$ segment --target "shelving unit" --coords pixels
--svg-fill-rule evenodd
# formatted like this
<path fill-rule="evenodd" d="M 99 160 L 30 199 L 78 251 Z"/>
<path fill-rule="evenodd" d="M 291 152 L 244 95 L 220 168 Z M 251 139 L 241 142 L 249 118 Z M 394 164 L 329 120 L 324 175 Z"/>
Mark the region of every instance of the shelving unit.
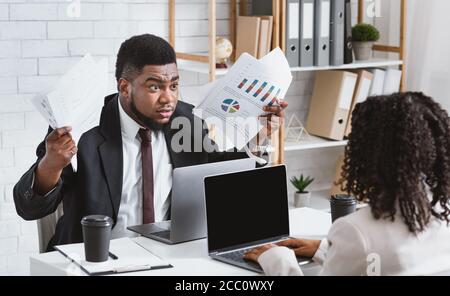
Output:
<path fill-rule="evenodd" d="M 200 55 L 180 52 L 176 52 L 178 60 L 183 60 L 202 64 L 206 67 L 210 82 L 216 79 L 217 72 L 221 73 L 221 71 L 216 69 L 216 56 L 215 52 L 216 42 L 216 0 L 209 0 L 208 3 L 209 43 L 208 41 L 209 47 L 208 55 Z M 273 38 L 272 47 L 275 48 L 279 46 L 280 37 L 281 1 L 283 0 L 273 0 L 273 17 L 274 21 L 273 28 Z M 230 37 L 233 45 L 236 44 L 236 30 L 237 8 L 237 0 L 229 0 L 230 23 L 229 21 Z M 175 37 L 175 10 L 176 0 L 169 0 L 169 42 L 176 50 Z M 247 1 L 241 1 L 239 6 L 241 14 L 245 15 L 247 10 Z M 232 60 L 233 62 L 235 57 L 233 52 Z M 192 70 L 196 73 L 196 67 Z"/>
<path fill-rule="evenodd" d="M 403 73 L 402 77 L 401 88 L 402 92 L 406 89 L 405 70 L 404 60 L 406 55 L 406 0 L 400 0 L 401 9 L 400 20 L 400 46 L 382 45 L 378 44 L 374 46 L 373 50 L 390 53 L 395 53 L 399 55 L 399 59 L 373 59 L 369 61 L 355 61 L 355 63 L 338 66 L 316 67 L 301 67 L 291 68 L 291 71 L 296 72 L 330 70 L 345 70 L 367 68 L 389 67 L 398 66 Z M 209 74 L 209 81 L 215 80 L 217 76 L 221 76 L 227 73 L 226 69 L 215 69 L 216 21 L 216 0 L 209 0 L 209 52 L 207 56 L 177 52 L 178 64 L 179 69 L 205 74 Z M 285 143 L 284 139 L 285 135 L 285 127 L 282 125 L 279 132 L 279 140 L 272 152 L 276 155 L 273 158 L 275 163 L 284 163 L 285 156 L 285 152 L 344 146 L 348 143 L 345 141 L 332 141 L 319 138 L 313 136 L 311 141 L 304 141 L 300 143 Z M 273 15 L 274 23 L 273 41 L 272 48 L 280 46 L 284 51 L 285 38 L 286 2 L 282 0 L 272 0 L 273 6 Z M 230 14 L 230 38 L 233 44 L 236 45 L 236 36 L 237 0 L 230 0 L 229 4 Z M 169 0 L 169 41 L 175 48 L 175 0 Z M 364 21 L 365 0 L 358 0 L 358 24 Z M 241 0 L 239 6 L 239 15 L 247 15 L 247 0 Z"/>

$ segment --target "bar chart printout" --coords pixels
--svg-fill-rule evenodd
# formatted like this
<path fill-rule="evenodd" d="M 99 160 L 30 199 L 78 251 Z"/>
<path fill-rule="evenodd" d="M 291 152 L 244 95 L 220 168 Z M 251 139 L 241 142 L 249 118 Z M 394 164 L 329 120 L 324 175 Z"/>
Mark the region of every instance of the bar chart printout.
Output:
<path fill-rule="evenodd" d="M 234 148 L 241 149 L 258 133 L 263 126 L 259 123 L 258 118 L 268 114 L 262 110 L 264 106 L 276 104 L 284 98 L 292 80 L 291 70 L 283 52 L 278 48 L 259 60 L 244 52 L 225 76 L 209 85 L 205 85 L 204 99 L 192 112 L 197 116 L 216 127 L 218 122 L 222 123 L 218 127 L 226 139 L 226 144 L 220 148 Z"/>

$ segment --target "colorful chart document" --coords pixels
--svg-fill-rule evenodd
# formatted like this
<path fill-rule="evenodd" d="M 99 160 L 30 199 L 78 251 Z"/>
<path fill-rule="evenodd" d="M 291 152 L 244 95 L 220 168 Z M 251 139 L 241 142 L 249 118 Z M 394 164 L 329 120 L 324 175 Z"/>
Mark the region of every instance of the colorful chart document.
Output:
<path fill-rule="evenodd" d="M 215 126 L 216 130 L 222 133 L 216 133 L 216 141 L 222 149 L 228 149 L 234 147 L 241 149 L 252 139 L 256 136 L 263 127 L 258 117 L 268 114 L 262 110 L 264 106 L 277 105 L 285 96 L 292 81 L 292 77 L 289 65 L 282 51 L 278 48 L 259 60 L 244 52 L 224 78 L 204 87 L 208 90 L 202 102 L 193 112 L 197 116 L 205 120 L 207 124 Z"/>

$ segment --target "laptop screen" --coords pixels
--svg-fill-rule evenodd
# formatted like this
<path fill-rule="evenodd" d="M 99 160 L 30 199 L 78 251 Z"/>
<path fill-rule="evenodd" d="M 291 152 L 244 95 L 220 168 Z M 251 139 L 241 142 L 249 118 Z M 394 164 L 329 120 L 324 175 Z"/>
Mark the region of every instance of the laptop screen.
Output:
<path fill-rule="evenodd" d="M 205 194 L 208 236 L 208 246 L 210 251 L 214 251 L 235 246 L 289 234 L 289 221 L 286 176 L 285 166 L 272 167 L 209 177 L 205 178 Z"/>

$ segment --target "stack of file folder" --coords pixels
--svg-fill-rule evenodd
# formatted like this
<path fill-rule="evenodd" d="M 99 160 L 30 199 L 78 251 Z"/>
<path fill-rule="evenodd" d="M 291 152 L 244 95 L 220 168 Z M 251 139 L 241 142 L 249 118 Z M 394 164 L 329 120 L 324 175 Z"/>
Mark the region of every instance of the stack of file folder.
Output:
<path fill-rule="evenodd" d="M 285 53 L 291 67 L 299 67 L 326 66 L 330 65 L 337 66 L 353 62 L 353 57 L 351 31 L 351 4 L 349 0 L 286 0 L 286 33 Z M 253 14 L 272 14 L 272 0 L 260 0 L 252 2 Z"/>
<path fill-rule="evenodd" d="M 321 71 L 317 72 L 307 123 L 307 128 L 308 132 L 314 135 L 334 140 L 342 140 L 350 135 L 351 127 L 352 114 L 356 104 L 363 102 L 370 96 L 379 95 L 389 95 L 399 91 L 401 82 L 402 71 L 394 69 L 374 69 L 366 70 L 361 69 L 352 71 Z"/>

